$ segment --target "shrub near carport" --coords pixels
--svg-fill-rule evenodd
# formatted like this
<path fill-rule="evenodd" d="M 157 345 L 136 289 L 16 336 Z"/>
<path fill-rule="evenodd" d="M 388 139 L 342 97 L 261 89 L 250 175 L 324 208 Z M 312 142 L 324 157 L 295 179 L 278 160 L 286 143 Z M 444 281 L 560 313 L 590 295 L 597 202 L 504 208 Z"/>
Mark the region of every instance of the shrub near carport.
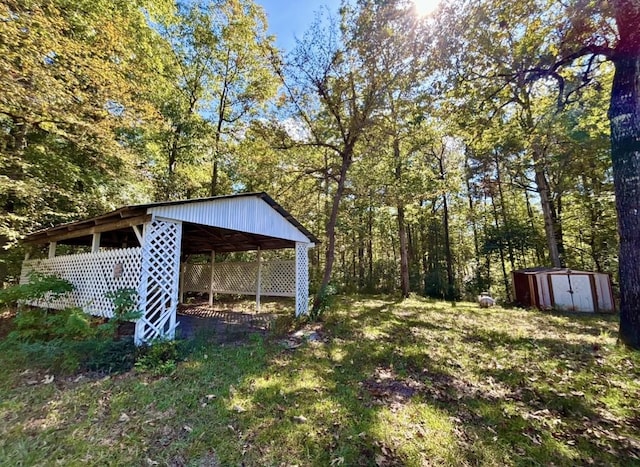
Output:
<path fill-rule="evenodd" d="M 102 323 L 75 307 L 54 311 L 45 308 L 21 307 L 13 320 L 13 328 L 2 346 L 4 352 L 11 355 L 13 359 L 28 367 L 45 370 L 52 373 L 72 373 L 82 370 L 108 372 L 128 370 L 133 366 L 135 348 L 131 339 L 119 340 L 113 338 L 116 328 L 123 320 L 135 318 L 136 314 L 130 310 L 130 300 L 126 300 L 127 290 L 119 294 L 114 294 L 114 319 Z M 46 300 L 58 298 L 73 290 L 73 286 L 65 280 L 56 277 L 39 274 L 32 274 L 28 283 L 5 289 L 0 295 L 0 303 L 12 307 L 18 307 L 18 301 L 37 301 L 46 306 Z"/>

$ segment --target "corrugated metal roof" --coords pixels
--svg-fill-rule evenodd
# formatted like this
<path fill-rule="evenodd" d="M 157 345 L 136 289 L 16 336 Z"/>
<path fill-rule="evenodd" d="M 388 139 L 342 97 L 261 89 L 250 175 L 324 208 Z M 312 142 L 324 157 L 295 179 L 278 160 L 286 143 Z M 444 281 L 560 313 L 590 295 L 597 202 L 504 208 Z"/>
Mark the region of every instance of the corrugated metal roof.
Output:
<path fill-rule="evenodd" d="M 585 271 L 568 268 L 541 267 L 540 267 L 534 267 L 530 268 L 526 268 L 512 271 L 514 273 L 529 274 L 546 273 L 575 274 L 605 274 L 592 271 Z"/>
<path fill-rule="evenodd" d="M 134 220 L 146 214 L 151 209 L 167 206 L 189 205 L 197 203 L 207 203 L 214 201 L 252 197 L 261 199 L 277 212 L 284 219 L 301 233 L 312 243 L 321 243 L 318 239 L 278 203 L 265 192 L 251 192 L 220 196 L 173 201 L 158 202 L 125 206 L 99 216 L 85 220 L 68 223 L 35 232 L 25 237 L 24 241 L 28 243 L 40 243 L 52 241 L 57 237 L 63 236 L 67 238 L 72 238 L 75 231 L 81 236 L 87 234 L 82 232 L 88 229 L 96 229 L 100 226 L 108 227 L 110 223 L 117 222 L 126 223 L 128 219 Z"/>

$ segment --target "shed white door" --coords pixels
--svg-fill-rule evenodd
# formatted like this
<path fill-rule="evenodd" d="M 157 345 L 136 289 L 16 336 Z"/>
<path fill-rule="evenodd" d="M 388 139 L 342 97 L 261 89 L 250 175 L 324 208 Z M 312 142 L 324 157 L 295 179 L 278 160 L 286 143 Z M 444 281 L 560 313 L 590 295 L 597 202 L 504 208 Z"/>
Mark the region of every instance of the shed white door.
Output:
<path fill-rule="evenodd" d="M 555 306 L 560 308 L 577 311 L 590 312 L 595 311 L 593 296 L 589 276 L 583 275 L 566 275 L 554 274 L 550 276 L 551 278 Z"/>

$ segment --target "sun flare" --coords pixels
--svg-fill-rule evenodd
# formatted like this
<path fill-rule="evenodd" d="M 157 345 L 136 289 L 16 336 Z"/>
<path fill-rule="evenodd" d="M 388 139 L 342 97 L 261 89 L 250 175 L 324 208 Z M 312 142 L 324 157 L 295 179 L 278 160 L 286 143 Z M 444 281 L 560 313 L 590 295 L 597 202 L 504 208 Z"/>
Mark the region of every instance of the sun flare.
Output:
<path fill-rule="evenodd" d="M 414 7 L 417 14 L 421 16 L 424 16 L 429 14 L 436 10 L 441 0 L 413 0 Z"/>

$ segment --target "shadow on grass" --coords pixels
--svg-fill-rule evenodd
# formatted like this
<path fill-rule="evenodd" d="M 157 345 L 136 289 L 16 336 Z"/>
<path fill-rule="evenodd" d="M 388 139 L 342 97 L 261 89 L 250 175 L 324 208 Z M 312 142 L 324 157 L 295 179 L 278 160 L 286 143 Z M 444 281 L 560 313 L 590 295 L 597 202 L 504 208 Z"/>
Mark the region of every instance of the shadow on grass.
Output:
<path fill-rule="evenodd" d="M 470 369 L 481 380 L 481 384 L 469 377 L 469 368 L 463 368 L 449 357 L 431 352 L 427 341 L 419 352 L 413 348 L 421 339 L 408 331 L 414 327 L 436 334 L 456 332 L 456 327 L 407 318 L 412 314 L 392 312 L 396 302 L 358 310 L 352 304 L 346 313 L 328 323 L 328 331 L 341 342 L 329 342 L 325 348 L 315 350 L 313 359 L 300 353 L 290 356 L 294 366 L 312 374 L 322 382 L 320 392 L 314 387 L 304 389 L 290 400 L 296 400 L 296 413 L 315 413 L 320 393 L 330 409 L 326 418 L 315 416 L 312 456 L 318 466 L 343 458 L 350 465 L 375 465 L 375 456 L 382 456 L 389 465 L 405 463 L 412 455 L 380 428 L 381 415 L 387 412 L 394 413 L 411 404 L 426 405 L 442 414 L 452 423 L 450 431 L 458 447 L 443 457 L 437 458 L 437 447 L 424 443 L 422 448 L 432 462 L 456 464 L 463 459 L 467 463 L 497 463 L 573 465 L 595 461 L 615 465 L 631 453 L 623 443 L 607 442 L 605 450 L 597 437 L 582 436 L 583 419 L 598 420 L 596 408 L 581 393 L 568 394 L 532 378 L 527 372 L 510 369 Z M 595 354 L 591 344 L 577 344 L 550 338 L 516 337 L 504 332 L 479 330 L 476 336 L 461 333 L 457 338 L 470 351 L 490 352 L 501 346 L 509 352 L 531 353 L 534 359 L 564 362 L 579 358 L 588 368 L 594 364 Z M 273 407 L 287 406 L 289 392 L 284 385 L 255 392 L 254 402 Z M 384 324 L 385 334 L 376 339 L 363 339 L 359 328 L 365 324 Z M 272 430 L 288 415 L 293 420 L 291 412 L 285 409 L 273 421 Z M 292 423 L 284 423 L 285 430 L 296 429 Z M 413 427 L 419 425 L 420 420 L 414 420 Z M 357 338 L 343 341 L 348 335 Z M 288 383 L 294 385 L 294 374 Z"/>
<path fill-rule="evenodd" d="M 107 380 L 75 388 L 66 397 L 83 410 L 47 439 L 78 460 L 90 445 L 94 463 L 112 464 L 154 462 L 171 465 L 398 465 L 571 465 L 593 463 L 603 465 L 631 464 L 631 448 L 621 439 L 603 439 L 587 431 L 585 420 L 601 420 L 600 408 L 589 397 L 566 390 L 566 381 L 557 386 L 547 377 L 570 378 L 576 360 L 596 378 L 600 376 L 596 353 L 589 344 L 491 329 L 473 322 L 490 318 L 486 311 L 457 307 L 455 313 L 434 302 L 419 303 L 380 298 L 368 302 L 358 297 L 339 301 L 334 312 L 327 315 L 322 342 L 310 342 L 293 351 L 257 336 L 244 345 L 194 344 L 193 353 L 171 376 L 162 378 L 137 377 Z M 34 418 L 46 418 L 47 402 Z M 22 434 L 17 432 L 11 443 L 18 443 Z M 459 316 L 472 321 L 465 325 Z M 381 331 L 368 334 L 365 328 Z"/>

